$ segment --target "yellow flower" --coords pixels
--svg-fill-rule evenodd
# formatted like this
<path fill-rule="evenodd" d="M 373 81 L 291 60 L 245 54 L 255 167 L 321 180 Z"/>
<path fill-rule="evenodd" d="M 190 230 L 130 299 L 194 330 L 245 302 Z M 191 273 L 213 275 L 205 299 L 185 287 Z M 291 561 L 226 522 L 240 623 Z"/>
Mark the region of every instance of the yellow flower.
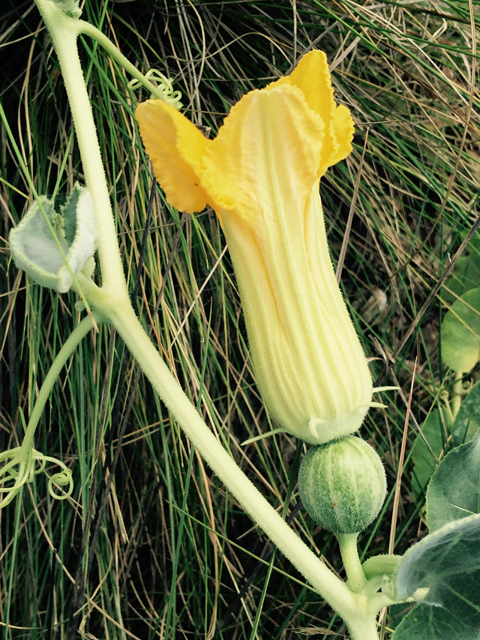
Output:
<path fill-rule="evenodd" d="M 316 445 L 352 433 L 359 428 L 371 403 L 372 383 L 366 359 L 337 284 L 328 249 L 318 181 L 330 166 L 345 158 L 352 150 L 353 122 L 348 108 L 335 105 L 327 61 L 324 52 L 314 51 L 304 56 L 292 74 L 244 96 L 231 110 L 215 139 L 207 140 L 189 120 L 172 107 L 160 101 L 149 100 L 138 107 L 136 112 L 143 141 L 154 167 L 156 176 L 172 206 L 189 213 L 199 212 L 208 204 L 215 210 L 225 234 L 240 290 L 256 379 L 265 403 L 284 431 Z"/>

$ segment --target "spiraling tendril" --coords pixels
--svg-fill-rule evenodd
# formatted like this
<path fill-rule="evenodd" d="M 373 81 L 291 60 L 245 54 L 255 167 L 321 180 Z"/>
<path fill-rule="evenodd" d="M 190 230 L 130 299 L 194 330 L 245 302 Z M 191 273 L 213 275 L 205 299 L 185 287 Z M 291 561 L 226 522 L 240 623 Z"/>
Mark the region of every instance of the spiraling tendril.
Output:
<path fill-rule="evenodd" d="M 0 509 L 9 504 L 22 489 L 26 483 L 31 483 L 36 475 L 43 472 L 48 476 L 48 490 L 53 499 L 64 500 L 72 494 L 73 488 L 72 472 L 63 462 L 53 457 L 45 455 L 34 448 L 33 444 L 35 432 L 48 398 L 61 370 L 81 340 L 85 337 L 98 321 L 98 317 L 89 314 L 78 324 L 57 354 L 44 380 L 29 418 L 28 425 L 21 407 L 18 408 L 21 423 L 23 427 L 24 437 L 21 446 L 0 453 L 0 499 Z M 61 469 L 51 475 L 47 469 L 47 462 L 56 466 Z"/>
<path fill-rule="evenodd" d="M 441 400 L 446 404 L 448 404 L 450 400 L 450 395 L 448 391 L 449 390 L 444 389 L 440 391 L 439 396 L 440 400 Z"/>
<path fill-rule="evenodd" d="M 8 494 L 0 502 L 0 509 L 9 504 L 15 497 L 26 483 L 31 483 L 35 475 L 44 471 L 48 462 L 59 466 L 62 470 L 48 477 L 48 490 L 51 496 L 58 500 L 63 500 L 69 497 L 73 490 L 73 484 L 72 473 L 62 461 L 50 456 L 46 456 L 32 447 L 21 446 L 0 453 L 0 464 L 4 463 L 0 470 L 0 494 Z M 58 493 L 54 487 L 62 487 L 64 492 Z"/>
<path fill-rule="evenodd" d="M 179 110 L 183 106 L 181 102 L 181 92 L 173 89 L 172 81 L 162 73 L 156 69 L 151 69 L 145 74 L 145 78 L 149 80 L 156 80 L 160 85 L 159 89 L 163 96 L 163 100 L 167 103 Z M 142 83 L 135 79 L 133 79 L 128 83 L 128 87 L 133 90 L 134 90 L 142 86 Z"/>

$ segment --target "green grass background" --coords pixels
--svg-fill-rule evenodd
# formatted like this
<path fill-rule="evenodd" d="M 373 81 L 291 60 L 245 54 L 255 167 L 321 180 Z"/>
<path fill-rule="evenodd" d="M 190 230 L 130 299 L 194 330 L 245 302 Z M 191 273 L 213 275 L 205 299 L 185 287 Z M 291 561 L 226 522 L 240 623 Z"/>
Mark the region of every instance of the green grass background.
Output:
<path fill-rule="evenodd" d="M 337 101 L 349 106 L 357 125 L 353 153 L 323 177 L 321 188 L 333 261 L 339 258 L 353 200 L 353 214 L 341 284 L 376 380 L 401 386 L 401 393 L 382 393 L 387 410 L 371 410 L 361 432 L 377 449 L 386 466 L 389 491 L 382 517 L 361 536 L 359 545 L 365 556 L 387 552 L 395 515 L 395 552 L 400 553 L 427 531 L 422 517 L 423 497 L 414 497 L 409 454 L 418 426 L 454 382 L 439 360 L 439 326 L 443 302 L 429 294 L 476 217 L 480 175 L 476 40 L 479 2 L 460 0 L 441 2 L 266 1 L 140 0 L 126 1 L 86 0 L 83 17 L 102 29 L 143 72 L 154 67 L 173 79 L 190 118 L 213 137 L 230 107 L 245 93 L 287 73 L 304 52 L 319 47 L 329 55 Z M 104 326 L 83 341 L 59 378 L 36 434 L 35 448 L 64 460 L 73 471 L 75 488 L 71 499 L 59 503 L 48 496 L 46 474 L 39 474 L 18 499 L 0 512 L 0 635 L 1 639 L 140 639 L 279 640 L 342 637 L 346 629 L 284 557 L 279 554 L 197 455 L 111 329 Z M 247 475 L 329 566 L 343 575 L 335 538 L 314 525 L 299 506 L 295 475 L 304 445 L 282 434 L 242 448 L 239 443 L 273 427 L 255 385 L 235 277 L 220 228 L 212 210 L 192 217 L 171 210 L 153 181 L 132 110 L 148 94 L 126 88 L 130 78 L 87 37 L 79 44 L 105 163 L 127 277 L 142 321 L 193 403 Z M 28 416 L 53 358 L 80 318 L 73 293 L 61 296 L 36 286 L 10 262 L 7 233 L 25 213 L 32 196 L 2 124 L 0 128 L 0 270 L 0 450 L 19 445 L 22 438 L 21 410 Z M 38 192 L 64 199 L 76 180 L 82 181 L 82 169 L 56 56 L 33 2 L 6 1 L 0 4 L 0 99 Z M 406 410 L 414 370 L 412 406 L 398 512 L 392 509 Z M 382 638 L 388 638 L 396 620 L 388 613 L 383 618 Z"/>

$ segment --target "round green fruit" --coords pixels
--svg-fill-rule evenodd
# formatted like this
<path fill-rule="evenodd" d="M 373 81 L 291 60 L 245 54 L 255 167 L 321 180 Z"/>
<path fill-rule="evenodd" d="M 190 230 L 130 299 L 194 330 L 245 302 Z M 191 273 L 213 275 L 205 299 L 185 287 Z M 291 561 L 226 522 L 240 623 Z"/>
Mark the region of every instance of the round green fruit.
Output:
<path fill-rule="evenodd" d="M 378 455 L 370 445 L 360 438 L 353 436 L 349 436 L 309 449 L 301 464 L 299 472 L 299 489 L 302 502 L 310 516 L 325 529 L 338 534 L 346 534 L 357 533 L 365 529 L 376 517 L 384 501 L 386 493 L 386 479 L 384 467 Z"/>

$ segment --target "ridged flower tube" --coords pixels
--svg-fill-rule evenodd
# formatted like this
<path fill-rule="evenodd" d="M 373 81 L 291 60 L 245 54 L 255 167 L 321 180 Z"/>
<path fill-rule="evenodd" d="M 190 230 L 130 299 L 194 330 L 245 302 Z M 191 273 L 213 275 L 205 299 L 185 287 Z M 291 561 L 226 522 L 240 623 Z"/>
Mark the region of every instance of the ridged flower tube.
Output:
<path fill-rule="evenodd" d="M 142 138 L 154 167 L 155 174 L 171 205 L 189 213 L 199 212 L 208 204 L 215 210 L 225 234 L 237 279 L 244 312 L 255 376 L 264 401 L 283 431 L 316 445 L 358 431 L 371 402 L 372 383 L 365 356 L 337 284 L 328 248 L 319 189 L 320 178 L 330 166 L 345 158 L 352 150 L 353 122 L 348 109 L 335 103 L 326 56 L 323 52 L 313 51 L 303 57 L 292 74 L 244 96 L 231 110 L 215 139 L 208 141 L 188 119 L 172 107 L 158 100 L 149 100 L 139 106 L 136 112 Z"/>

